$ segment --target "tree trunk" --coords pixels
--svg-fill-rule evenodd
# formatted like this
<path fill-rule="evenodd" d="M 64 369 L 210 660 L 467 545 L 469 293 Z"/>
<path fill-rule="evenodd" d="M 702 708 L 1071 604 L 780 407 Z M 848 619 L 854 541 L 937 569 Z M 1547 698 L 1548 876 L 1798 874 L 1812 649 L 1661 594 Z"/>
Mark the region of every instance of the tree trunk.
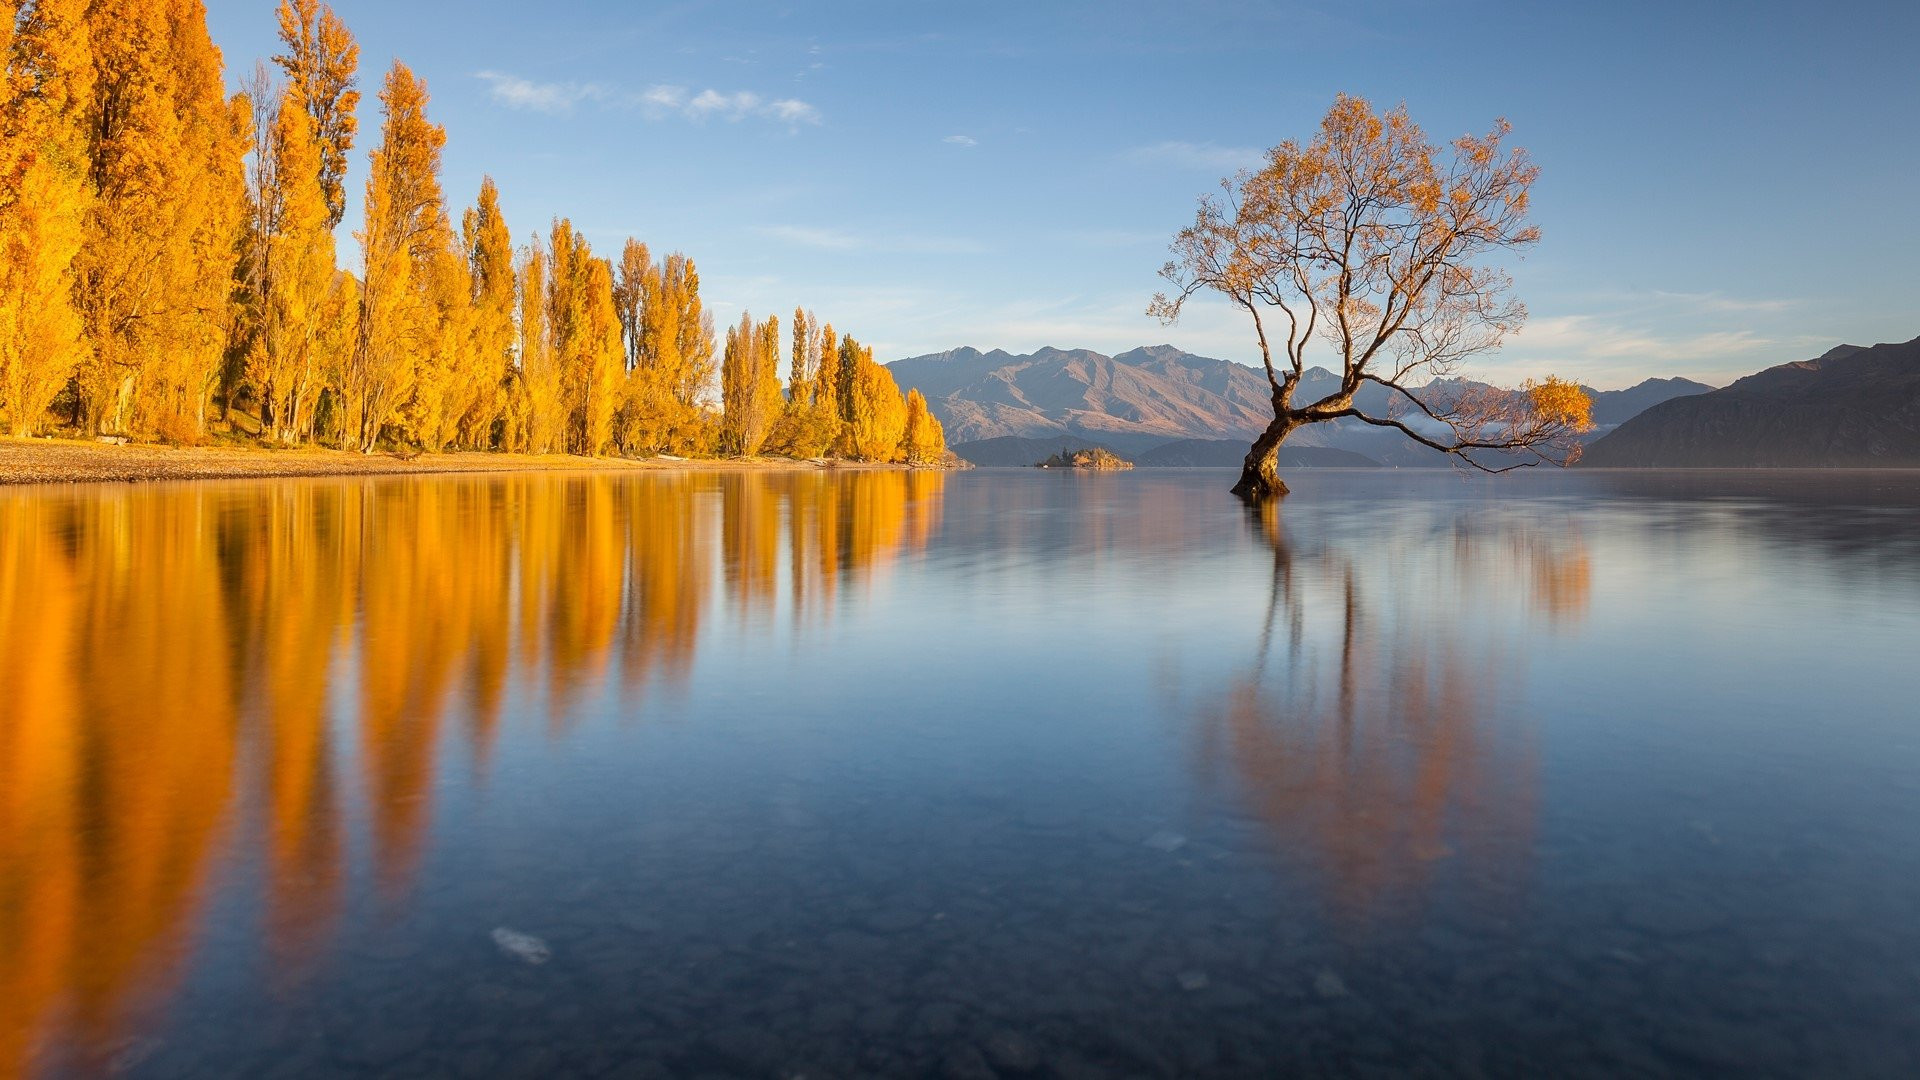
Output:
<path fill-rule="evenodd" d="M 1286 495 L 1289 490 L 1277 475 L 1277 453 L 1280 446 L 1295 425 L 1290 419 L 1281 418 L 1273 421 L 1254 443 L 1245 459 L 1240 479 L 1233 489 L 1233 493 L 1250 502 L 1258 502 Z"/>

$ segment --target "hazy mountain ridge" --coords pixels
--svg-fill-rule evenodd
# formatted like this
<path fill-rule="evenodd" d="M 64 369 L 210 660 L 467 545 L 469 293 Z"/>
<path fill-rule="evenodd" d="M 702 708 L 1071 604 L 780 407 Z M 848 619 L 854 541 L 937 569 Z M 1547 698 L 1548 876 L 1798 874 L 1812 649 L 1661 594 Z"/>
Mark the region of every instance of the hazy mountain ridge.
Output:
<path fill-rule="evenodd" d="M 1871 346 L 1841 345 L 1814 359 L 1779 365 L 1743 378 L 1718 392 L 1663 402 L 1630 419 L 1588 449 L 1585 465 L 1616 467 L 1920 467 L 1920 337 L 1908 341 Z"/>
<path fill-rule="evenodd" d="M 966 347 L 895 361 L 889 365 L 902 389 L 919 388 L 945 427 L 950 444 L 976 465 L 1031 464 L 1068 445 L 1103 446 L 1146 465 L 1160 461 L 1154 452 L 1176 442 L 1226 443 L 1251 441 L 1271 419 L 1265 374 L 1243 364 L 1195 355 L 1169 345 L 1143 346 L 1111 357 L 1089 350 L 1046 347 L 1027 355 Z M 1340 450 L 1376 464 L 1415 466 L 1448 464 L 1448 457 L 1388 430 L 1347 419 L 1298 429 L 1286 447 Z M 1651 379 L 1623 391 L 1594 391 L 1596 437 L 1653 403 L 1713 389 L 1705 384 L 1677 379 Z M 1339 377 L 1325 368 L 1312 367 L 1305 374 L 1295 400 L 1309 401 L 1336 391 Z M 1371 384 L 1361 390 L 1357 403 L 1378 415 L 1388 412 L 1391 390 Z M 1225 452 L 1219 447 L 1194 447 L 1182 452 L 1169 451 L 1168 459 L 1213 461 Z M 1487 385 L 1464 379 L 1448 379 L 1431 384 L 1439 393 Z M 1309 464 L 1361 464 L 1348 459 L 1326 458 Z M 1001 459 L 1043 449 L 1027 462 Z M 1035 440 L 1032 446 L 1000 442 L 1007 439 Z M 992 460 L 972 458 L 963 446 Z"/>

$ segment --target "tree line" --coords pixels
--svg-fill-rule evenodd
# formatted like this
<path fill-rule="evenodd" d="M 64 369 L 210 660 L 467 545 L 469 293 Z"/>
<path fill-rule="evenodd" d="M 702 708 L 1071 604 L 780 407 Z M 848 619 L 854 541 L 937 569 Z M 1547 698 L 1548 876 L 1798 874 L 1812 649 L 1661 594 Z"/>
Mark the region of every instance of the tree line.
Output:
<path fill-rule="evenodd" d="M 257 418 L 262 439 L 278 444 L 608 454 L 780 453 L 922 463 L 942 457 L 945 437 L 917 390 L 905 397 L 869 348 L 801 309 L 792 315 L 789 379 L 782 385 L 780 321 L 745 316 L 718 341 L 693 259 L 627 239 L 617 261 L 599 256 L 565 217 L 516 246 L 490 177 L 456 224 L 440 185 L 446 130 L 429 118 L 427 85 L 399 60 L 381 82 L 379 142 L 369 150 L 357 271 L 339 267 L 333 233 L 345 215 L 347 165 L 358 134 L 358 43 L 321 0 L 282 0 L 277 12 L 282 50 L 227 94 L 221 55 L 208 34 L 203 0 L 0 0 L 0 250 L 0 429 L 18 437 L 53 429 L 198 442 L 237 410 Z"/>

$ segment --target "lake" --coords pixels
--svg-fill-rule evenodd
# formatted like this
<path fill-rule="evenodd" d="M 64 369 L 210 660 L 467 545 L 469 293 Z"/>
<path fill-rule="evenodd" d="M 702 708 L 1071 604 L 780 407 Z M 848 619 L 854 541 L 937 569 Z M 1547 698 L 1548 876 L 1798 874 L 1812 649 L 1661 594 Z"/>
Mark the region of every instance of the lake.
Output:
<path fill-rule="evenodd" d="M 0 1076 L 1038 1076 L 1434 1073 L 1917 1076 L 1920 1056 L 1920 474 L 1289 472 L 1294 494 L 1265 514 L 1230 498 L 1231 473 L 1172 470 L 1106 474 L 984 470 L 521 475 L 0 489 Z"/>

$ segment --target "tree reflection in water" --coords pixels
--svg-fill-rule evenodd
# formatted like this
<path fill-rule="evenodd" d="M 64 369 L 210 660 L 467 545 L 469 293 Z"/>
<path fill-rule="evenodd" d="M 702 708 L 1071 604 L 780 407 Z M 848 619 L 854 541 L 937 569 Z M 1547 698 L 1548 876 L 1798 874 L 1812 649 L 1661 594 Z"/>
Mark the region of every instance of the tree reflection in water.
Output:
<path fill-rule="evenodd" d="M 836 593 L 863 586 L 901 554 L 923 550 L 937 528 L 943 473 L 881 471 L 852 474 L 781 473 L 542 476 L 24 489 L 0 493 L 0 1078 L 25 1072 L 40 1044 L 69 1043 L 108 1053 L 131 1019 L 163 998 L 223 865 L 264 866 L 263 917 L 274 968 L 293 971 L 322 952 L 348 894 L 350 830 L 371 836 L 369 875 L 391 901 L 404 894 L 419 869 L 449 739 L 483 770 L 505 715 L 537 715 L 548 732 L 563 733 L 610 684 L 631 716 L 649 688 L 685 684 L 704 622 L 722 606 L 760 619 L 782 610 L 796 622 L 830 618 Z"/>
<path fill-rule="evenodd" d="M 1336 923 L 1350 931 L 1413 920 L 1441 884 L 1470 890 L 1470 903 L 1501 905 L 1525 888 L 1536 818 L 1538 766 L 1526 725 L 1515 723 L 1515 691 L 1523 675 L 1517 645 L 1489 628 L 1503 605 L 1522 604 L 1551 629 L 1580 619 L 1587 606 L 1592 567 L 1577 530 L 1548 531 L 1484 516 L 1463 516 L 1449 527 L 1303 544 L 1287 532 L 1280 505 L 1250 508 L 1249 524 L 1273 557 L 1269 604 L 1255 654 L 1245 672 L 1200 710 L 1202 769 L 1231 780 L 1285 859 L 1304 859 Z"/>

